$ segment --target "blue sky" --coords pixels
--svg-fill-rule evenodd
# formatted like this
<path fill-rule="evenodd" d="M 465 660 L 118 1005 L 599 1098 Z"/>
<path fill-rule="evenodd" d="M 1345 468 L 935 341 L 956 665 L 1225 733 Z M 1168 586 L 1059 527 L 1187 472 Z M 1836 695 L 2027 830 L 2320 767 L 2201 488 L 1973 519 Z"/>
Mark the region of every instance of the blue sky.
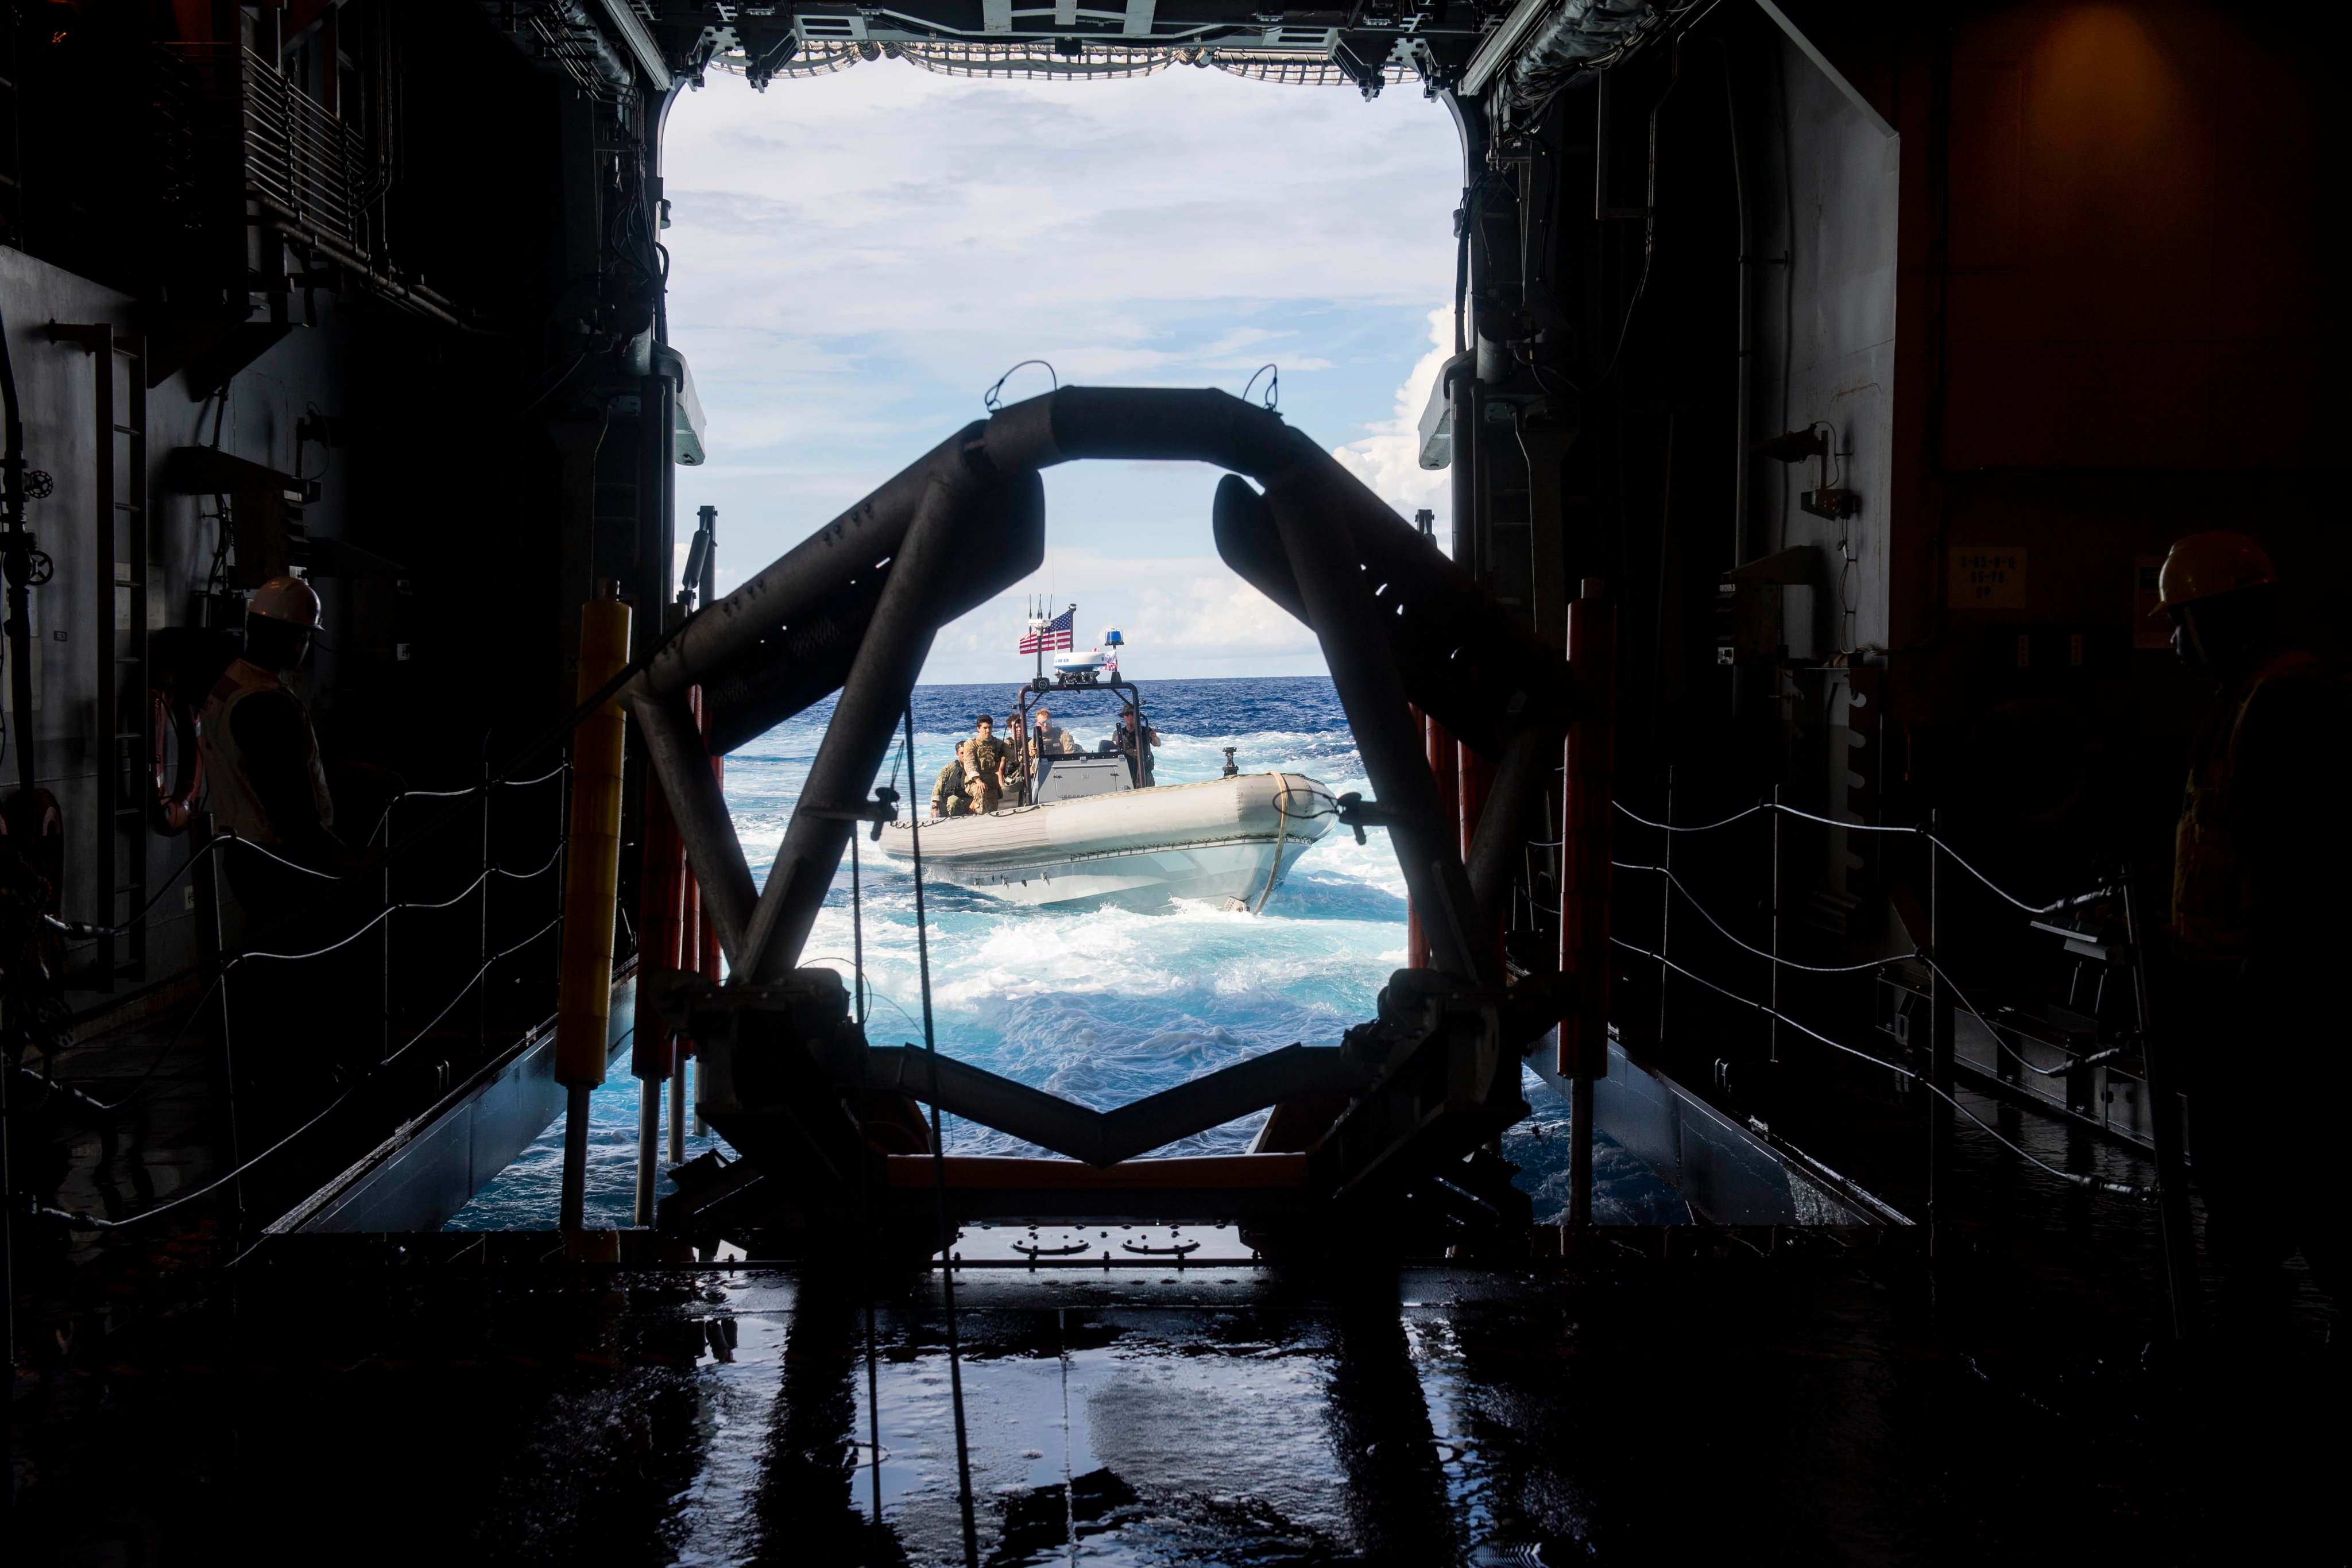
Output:
<path fill-rule="evenodd" d="M 1033 82 L 949 78 L 887 59 L 756 93 L 727 75 L 678 99 L 667 124 L 665 190 L 672 203 L 670 332 L 692 366 L 709 421 L 707 465 L 678 471 L 681 521 L 705 502 L 719 507 L 723 590 L 821 525 L 982 409 L 982 393 L 1015 361 L 1047 359 L 1065 382 L 1242 387 L 1259 364 L 1278 363 L 1284 416 L 1337 454 L 1401 511 L 1430 506 L 1445 527 L 1444 476 L 1416 467 L 1412 430 L 1451 339 L 1452 211 L 1460 195 L 1460 154 L 1450 117 L 1407 83 L 1366 104 L 1352 89 L 1285 87 L 1181 66 L 1139 80 Z M 941 632 L 923 679 L 932 683 L 1022 678 L 1031 663 L 1014 653 L 1026 592 L 1077 602 L 1082 645 L 1113 623 L 1129 639 L 1125 668 L 1138 679 L 1321 672 L 1313 637 L 1224 570 L 1210 542 L 1210 498 L 1219 474 L 1202 465 L 1096 463 L 1047 471 L 1048 558 L 1040 577 Z M 1045 372 L 1031 367 L 1006 386 L 1007 402 L 1047 389 Z"/>

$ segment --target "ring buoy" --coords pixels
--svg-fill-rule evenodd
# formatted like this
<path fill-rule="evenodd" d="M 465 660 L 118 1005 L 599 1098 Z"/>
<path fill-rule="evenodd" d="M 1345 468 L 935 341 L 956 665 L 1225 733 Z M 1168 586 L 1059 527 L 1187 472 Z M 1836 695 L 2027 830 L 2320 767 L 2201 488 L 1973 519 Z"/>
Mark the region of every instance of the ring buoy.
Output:
<path fill-rule="evenodd" d="M 198 719 L 189 708 L 162 690 L 149 690 L 149 734 L 155 822 L 158 832 L 169 836 L 186 831 L 193 819 L 204 783 Z"/>

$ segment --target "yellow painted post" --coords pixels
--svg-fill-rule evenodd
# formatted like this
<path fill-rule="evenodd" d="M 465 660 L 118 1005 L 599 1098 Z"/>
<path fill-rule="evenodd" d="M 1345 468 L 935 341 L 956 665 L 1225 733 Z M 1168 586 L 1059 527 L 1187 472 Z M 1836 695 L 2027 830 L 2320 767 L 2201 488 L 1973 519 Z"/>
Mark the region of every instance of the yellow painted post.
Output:
<path fill-rule="evenodd" d="M 590 1094 L 604 1080 L 607 1051 L 621 822 L 625 721 L 618 701 L 610 701 L 581 723 L 575 736 L 555 1051 L 556 1077 L 568 1090 L 560 1225 L 567 1232 L 582 1228 Z M 600 580 L 595 597 L 583 606 L 576 700 L 585 702 L 627 665 L 632 610 L 616 599 L 616 583 Z"/>

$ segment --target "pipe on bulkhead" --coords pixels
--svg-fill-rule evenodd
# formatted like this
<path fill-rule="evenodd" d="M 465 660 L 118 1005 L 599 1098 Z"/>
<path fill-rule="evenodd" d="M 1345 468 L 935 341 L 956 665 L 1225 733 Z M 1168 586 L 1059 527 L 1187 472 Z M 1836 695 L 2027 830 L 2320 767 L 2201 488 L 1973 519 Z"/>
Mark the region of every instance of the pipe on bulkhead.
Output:
<path fill-rule="evenodd" d="M 616 697 L 582 721 L 575 737 L 555 1050 L 556 1078 L 568 1091 L 560 1226 L 568 1232 L 582 1228 L 589 1096 L 604 1081 L 608 1045 L 620 834 L 625 721 Z M 631 607 L 617 601 L 617 584 L 608 580 L 599 582 L 597 595 L 582 607 L 577 694 L 584 704 L 629 664 Z"/>

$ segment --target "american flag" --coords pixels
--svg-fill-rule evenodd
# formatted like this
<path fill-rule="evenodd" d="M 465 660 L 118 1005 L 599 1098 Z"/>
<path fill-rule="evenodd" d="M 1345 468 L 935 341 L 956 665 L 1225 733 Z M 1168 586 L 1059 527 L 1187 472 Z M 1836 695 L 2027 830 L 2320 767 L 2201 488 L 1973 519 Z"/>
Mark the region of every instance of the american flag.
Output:
<path fill-rule="evenodd" d="M 1070 651 L 1074 646 L 1074 624 L 1075 610 L 1075 606 L 1045 625 L 1042 631 L 1032 631 L 1020 641 L 1018 653 L 1030 655 L 1041 652 Z"/>

